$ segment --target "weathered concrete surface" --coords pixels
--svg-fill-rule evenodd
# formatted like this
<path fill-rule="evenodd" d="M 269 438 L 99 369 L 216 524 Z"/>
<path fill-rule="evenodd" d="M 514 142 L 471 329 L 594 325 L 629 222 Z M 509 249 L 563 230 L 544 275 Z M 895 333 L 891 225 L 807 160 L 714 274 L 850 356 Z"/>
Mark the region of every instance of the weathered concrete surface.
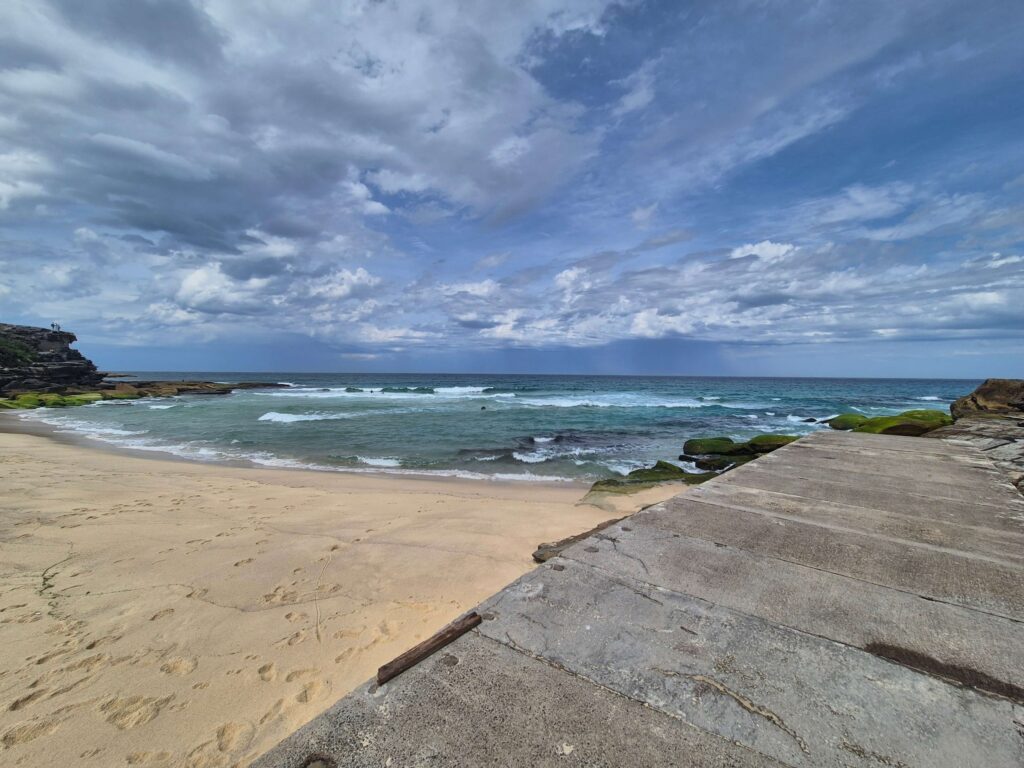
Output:
<path fill-rule="evenodd" d="M 318 753 L 342 765 L 531 765 L 627 765 L 954 766 L 1024 766 L 1024 504 L 1004 473 L 975 448 L 915 438 L 822 431 L 593 535 L 484 602 L 482 626 L 377 691 L 368 685 L 354 692 L 256 763 L 259 768 L 302 766 L 309 755 Z"/>
<path fill-rule="evenodd" d="M 1024 420 L 1020 417 L 970 417 L 960 419 L 953 425 L 939 429 L 927 435 L 931 438 L 939 438 L 946 444 L 968 446 L 977 450 L 1007 476 L 1008 480 L 1024 493 Z"/>
<path fill-rule="evenodd" d="M 471 633 L 382 688 L 369 684 L 360 687 L 256 764 L 278 768 L 303 768 L 309 755 L 327 755 L 339 766 L 609 766 L 729 766 L 733 768 L 775 768 L 780 764 L 754 751 L 722 740 L 626 697 L 620 696 L 540 661 Z"/>

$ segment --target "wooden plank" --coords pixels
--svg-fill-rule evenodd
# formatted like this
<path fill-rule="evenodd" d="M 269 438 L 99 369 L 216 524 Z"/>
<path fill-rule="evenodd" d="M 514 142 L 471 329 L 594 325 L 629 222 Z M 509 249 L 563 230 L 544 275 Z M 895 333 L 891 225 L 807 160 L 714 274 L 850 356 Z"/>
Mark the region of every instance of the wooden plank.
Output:
<path fill-rule="evenodd" d="M 418 663 L 452 642 L 481 623 L 481 617 L 477 612 L 473 611 L 461 617 L 448 625 L 434 635 L 379 668 L 376 678 L 378 685 L 382 685 Z"/>

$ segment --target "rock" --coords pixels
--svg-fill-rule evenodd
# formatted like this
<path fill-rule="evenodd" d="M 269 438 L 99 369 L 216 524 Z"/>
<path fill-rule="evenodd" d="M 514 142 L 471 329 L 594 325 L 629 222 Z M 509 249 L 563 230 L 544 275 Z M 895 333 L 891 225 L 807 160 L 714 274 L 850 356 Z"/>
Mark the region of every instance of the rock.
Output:
<path fill-rule="evenodd" d="M 812 417 L 807 418 L 802 419 L 803 424 L 804 423 L 816 423 L 816 419 Z"/>
<path fill-rule="evenodd" d="M 927 409 L 918 409 L 904 412 L 896 415 L 868 418 L 860 414 L 843 414 L 827 421 L 832 429 L 881 434 L 919 436 L 932 430 L 952 423 L 952 419 L 942 411 Z"/>
<path fill-rule="evenodd" d="M 950 416 L 941 411 L 920 409 L 908 411 L 892 416 L 884 416 L 867 419 L 852 430 L 856 432 L 909 436 L 919 436 L 938 428 L 950 425 L 954 422 Z"/>
<path fill-rule="evenodd" d="M 763 434 L 756 436 L 745 442 L 737 443 L 727 437 L 697 438 L 686 441 L 684 445 L 684 453 L 679 456 L 679 460 L 691 462 L 699 469 L 716 474 L 729 470 L 753 460 L 759 456 L 773 451 L 798 439 L 796 435 Z"/>
<path fill-rule="evenodd" d="M 95 387 L 101 383 L 103 377 L 94 364 L 71 346 L 77 339 L 73 333 L 29 326 L 12 325 L 0 323 L 0 390 L 6 392 L 31 391 L 57 391 L 66 387 Z"/>
<path fill-rule="evenodd" d="M 675 465 L 664 461 L 658 461 L 653 467 L 634 470 L 624 477 L 599 480 L 592 485 L 590 493 L 602 492 L 607 493 L 628 493 L 650 487 L 667 482 L 682 482 L 689 485 L 701 483 L 717 475 L 711 472 L 702 474 L 690 473 Z"/>
<path fill-rule="evenodd" d="M 827 420 L 826 422 L 832 429 L 846 431 L 852 430 L 867 421 L 867 417 L 861 414 L 845 413 Z"/>
<path fill-rule="evenodd" d="M 723 455 L 727 454 L 737 446 L 732 439 L 728 437 L 714 437 L 712 438 L 697 438 L 688 440 L 684 443 L 683 450 L 684 454 L 693 456 L 714 454 Z"/>
<path fill-rule="evenodd" d="M 771 434 L 763 434 L 751 438 L 746 444 L 753 453 L 760 454 L 771 452 L 798 439 L 798 436 L 793 435 Z"/>
<path fill-rule="evenodd" d="M 994 415 L 998 416 L 1007 415 L 1015 416 L 1024 413 L 1024 380 L 1004 379 L 987 379 L 970 394 L 956 400 L 950 407 L 952 418 L 958 419 L 971 415 Z"/>

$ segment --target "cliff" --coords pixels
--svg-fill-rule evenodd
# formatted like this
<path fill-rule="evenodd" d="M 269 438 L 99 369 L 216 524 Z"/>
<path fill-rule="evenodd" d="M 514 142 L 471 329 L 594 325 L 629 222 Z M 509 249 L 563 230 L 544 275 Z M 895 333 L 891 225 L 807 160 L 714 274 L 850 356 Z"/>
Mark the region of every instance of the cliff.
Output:
<path fill-rule="evenodd" d="M 69 387 L 94 387 L 100 383 L 103 377 L 94 364 L 71 346 L 77 339 L 73 333 L 42 328 L 0 323 L 0 391 L 7 392 L 25 391 L 57 392 Z"/>
<path fill-rule="evenodd" d="M 973 392 L 956 400 L 949 408 L 954 419 L 959 419 L 970 416 L 1024 416 L 1024 380 L 1002 379 L 987 379 Z"/>

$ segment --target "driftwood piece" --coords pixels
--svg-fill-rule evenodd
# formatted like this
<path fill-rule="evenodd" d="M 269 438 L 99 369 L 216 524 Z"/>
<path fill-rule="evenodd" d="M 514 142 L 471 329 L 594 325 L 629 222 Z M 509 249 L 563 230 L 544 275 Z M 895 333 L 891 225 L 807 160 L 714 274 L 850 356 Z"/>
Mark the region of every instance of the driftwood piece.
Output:
<path fill-rule="evenodd" d="M 376 678 L 378 685 L 382 685 L 420 662 L 481 623 L 481 617 L 477 612 L 473 611 L 454 621 L 429 638 L 379 668 Z"/>
<path fill-rule="evenodd" d="M 558 555 L 566 548 L 625 519 L 629 515 L 608 520 L 585 532 L 571 536 L 555 542 L 540 544 L 532 556 L 535 562 L 542 563 Z"/>

